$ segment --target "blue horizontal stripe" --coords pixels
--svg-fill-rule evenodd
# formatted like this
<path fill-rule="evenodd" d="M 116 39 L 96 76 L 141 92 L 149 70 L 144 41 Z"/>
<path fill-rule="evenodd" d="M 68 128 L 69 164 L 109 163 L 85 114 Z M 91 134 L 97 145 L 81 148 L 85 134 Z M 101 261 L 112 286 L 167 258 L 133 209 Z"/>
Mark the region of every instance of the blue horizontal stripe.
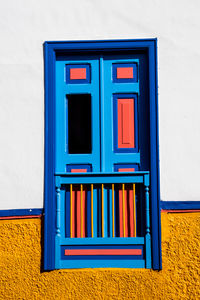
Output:
<path fill-rule="evenodd" d="M 161 209 L 166 210 L 200 210 L 200 201 L 161 201 Z M 14 209 L 4 210 L 0 210 L 0 217 L 19 216 L 24 216 L 39 215 L 43 214 L 43 209 L 41 208 L 33 208 L 31 209 Z"/>
<path fill-rule="evenodd" d="M 146 183 L 145 180 L 149 176 L 149 172 L 145 171 L 141 172 L 142 171 L 137 171 L 132 173 L 128 172 L 112 173 L 64 173 L 56 173 L 56 185 L 69 184 L 89 184 L 94 183 L 92 184 L 111 183 L 123 183 L 121 182 L 128 183 Z"/>
<path fill-rule="evenodd" d="M 161 209 L 166 210 L 196 210 L 200 209 L 200 201 L 161 201 Z"/>
<path fill-rule="evenodd" d="M 31 209 L 16 209 L 4 210 L 0 210 L 0 217 L 4 217 L 17 216 L 24 216 L 39 215 L 43 214 L 43 209 L 41 208 L 39 209 L 33 208 Z"/>
<path fill-rule="evenodd" d="M 90 260 L 82 260 L 84 259 L 73 261 L 75 260 L 64 260 L 64 259 L 60 261 L 59 265 L 56 266 L 56 269 L 65 268 L 69 269 L 86 268 L 145 268 L 145 260 L 140 259 L 140 260 L 131 259 L 126 260 L 122 260 L 120 256 L 120 260 L 112 257 L 112 259 L 108 260 L 103 259 L 103 260 L 96 259 Z"/>
<path fill-rule="evenodd" d="M 64 250 L 83 249 L 103 249 L 101 250 L 108 249 L 141 249 L 143 252 L 143 246 L 139 245 L 114 245 L 110 244 L 112 245 L 74 245 L 68 246 L 70 245 L 65 245 L 61 246 L 61 249 Z M 124 255 L 123 253 L 122 255 Z"/>
<path fill-rule="evenodd" d="M 63 260 L 73 261 L 86 260 L 95 260 L 96 262 L 97 258 L 99 260 L 109 260 L 109 261 L 113 259 L 113 255 L 91 255 L 93 256 L 86 255 L 88 256 L 83 255 L 67 256 L 62 255 L 61 258 Z M 134 260 L 140 260 L 145 258 L 141 255 L 115 255 L 115 260 Z M 89 268 L 89 265 L 88 266 Z"/>
<path fill-rule="evenodd" d="M 121 245 L 119 244 L 127 245 L 131 245 L 135 244 L 142 245 L 144 244 L 144 239 L 143 237 L 139 237 L 131 238 L 133 237 L 123 238 L 117 237 L 115 238 L 66 238 L 60 239 L 60 245 Z"/>

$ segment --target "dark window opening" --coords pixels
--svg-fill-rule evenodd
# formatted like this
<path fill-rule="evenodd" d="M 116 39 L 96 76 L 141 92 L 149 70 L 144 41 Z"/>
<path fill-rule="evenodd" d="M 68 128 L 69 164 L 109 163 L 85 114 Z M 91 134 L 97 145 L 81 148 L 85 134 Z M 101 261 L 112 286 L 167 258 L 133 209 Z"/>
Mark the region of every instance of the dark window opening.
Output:
<path fill-rule="evenodd" d="M 91 153 L 91 95 L 87 94 L 74 94 L 72 95 L 67 95 L 68 103 L 68 153 L 73 154 L 82 154 Z"/>

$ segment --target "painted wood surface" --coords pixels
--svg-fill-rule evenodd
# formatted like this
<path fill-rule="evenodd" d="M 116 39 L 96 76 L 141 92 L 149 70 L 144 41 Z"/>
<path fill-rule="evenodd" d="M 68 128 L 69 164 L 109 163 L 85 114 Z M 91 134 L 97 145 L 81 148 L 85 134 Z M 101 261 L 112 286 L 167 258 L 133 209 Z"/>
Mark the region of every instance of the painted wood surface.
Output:
<path fill-rule="evenodd" d="M 134 148 L 135 146 L 135 134 L 134 129 L 135 131 L 134 124 L 134 99 L 118 99 L 118 147 L 121 148 Z"/>
<path fill-rule="evenodd" d="M 70 71 L 70 80 L 81 79 L 86 79 L 86 68 L 71 68 Z"/>
<path fill-rule="evenodd" d="M 133 78 L 133 67 L 118 67 L 117 70 L 117 79 L 128 78 Z"/>
<path fill-rule="evenodd" d="M 65 152 L 65 154 L 58 157 L 56 172 L 65 172 L 67 166 L 71 164 L 88 164 L 92 165 L 92 171 L 106 173 L 113 172 L 115 165 L 130 164 L 140 165 L 140 155 L 138 143 L 139 137 L 135 138 L 138 131 L 135 113 L 138 112 L 139 103 L 141 102 L 139 80 L 132 81 L 126 80 L 122 80 L 114 81 L 112 75 L 113 65 L 122 63 L 121 75 L 118 69 L 117 79 L 122 79 L 123 76 L 130 80 L 134 75 L 134 70 L 129 69 L 128 64 L 133 65 L 139 73 L 139 60 L 136 56 L 128 55 L 111 57 L 103 56 L 89 61 L 85 60 L 85 64 L 90 64 L 92 74 L 98 74 L 100 93 L 94 93 L 100 97 L 98 102 L 101 108 L 99 122 L 101 129 L 99 138 L 96 130 L 92 131 L 95 136 L 92 140 L 94 144 L 92 148 L 100 145 L 99 158 L 97 154 L 86 155 L 80 154 L 74 156 L 67 153 L 67 133 L 64 140 L 66 143 L 61 145 L 60 141 L 57 141 L 57 145 L 62 147 Z M 112 182 L 113 174 L 109 177 L 103 177 L 100 183 L 100 176 L 91 177 L 91 181 L 83 175 L 79 179 L 82 181 L 76 182 L 76 177 L 67 178 L 60 176 L 60 185 L 66 185 L 69 178 L 71 184 L 79 186 L 80 190 L 77 190 L 77 214 L 77 238 L 85 237 L 84 230 L 85 211 L 84 184 L 98 184 L 100 188 L 97 194 L 98 203 L 97 210 L 100 210 L 98 217 L 100 221 L 97 230 L 97 236 L 105 238 L 109 237 L 108 228 L 110 224 L 107 216 L 112 215 L 108 210 L 108 203 L 112 198 L 111 188 L 109 193 L 107 193 L 107 184 L 114 184 L 121 183 L 115 178 Z M 121 191 L 119 191 L 119 204 L 122 215 L 121 222 L 123 229 L 123 238 L 132 236 L 135 229 L 135 224 L 130 222 L 130 218 L 135 215 L 134 202 L 132 201 L 135 197 L 133 183 L 138 183 L 141 179 L 139 174 L 135 181 L 125 181 L 122 185 L 122 195 L 120 195 Z M 77 83 L 72 85 L 68 84 L 63 89 L 64 94 L 69 93 L 87 93 L 94 92 L 93 75 L 91 85 L 86 83 L 83 85 Z M 113 144 L 113 123 L 112 116 L 114 97 L 115 95 L 117 99 L 116 104 L 117 116 L 116 120 L 117 140 L 117 146 L 119 151 L 115 151 Z M 58 70 L 57 75 L 65 63 L 66 67 L 66 61 L 57 62 Z M 92 115 L 92 119 L 95 125 L 96 118 Z M 76 63 L 84 64 L 83 60 L 77 61 Z M 80 215 L 80 224 L 78 220 L 78 215 Z M 57 76 L 58 81 L 62 77 Z M 58 91 L 61 90 L 58 83 Z M 66 118 L 61 121 L 67 122 Z M 59 171 L 59 164 L 62 165 Z M 127 182 L 131 183 L 130 188 Z M 96 143 L 98 139 L 101 143 Z M 58 117 L 60 125 L 61 120 Z M 96 194 L 94 198 L 96 202 Z M 97 106 L 94 110 L 97 111 Z"/>
<path fill-rule="evenodd" d="M 72 192 L 72 196 L 71 211 L 72 209 L 71 218 L 71 225 L 72 223 L 71 230 L 71 234 L 70 234 L 72 238 L 75 237 L 79 238 L 80 237 L 86 237 L 86 227 L 87 219 L 86 221 L 87 216 L 86 211 L 86 199 L 87 191 L 85 186 L 84 189 L 82 185 L 76 185 L 72 187 L 72 191 L 70 191 L 70 193 Z M 87 169 L 71 169 L 72 174 L 73 173 L 83 173 L 87 172 Z"/>
<path fill-rule="evenodd" d="M 113 256 L 120 255 L 142 255 L 142 249 L 65 249 L 65 255 L 68 256 L 86 255 L 90 255 L 94 256 L 99 255 L 109 255 Z"/>
<path fill-rule="evenodd" d="M 123 189 L 119 189 L 119 236 L 122 237 L 135 237 L 136 235 L 136 228 L 135 199 L 135 193 L 134 189 L 135 187 L 133 185 L 129 184 L 130 185 L 125 185 L 124 191 Z M 120 168 L 119 167 L 118 172 L 134 172 L 136 168 Z M 125 230 L 124 227 L 124 222 L 125 224 Z"/>

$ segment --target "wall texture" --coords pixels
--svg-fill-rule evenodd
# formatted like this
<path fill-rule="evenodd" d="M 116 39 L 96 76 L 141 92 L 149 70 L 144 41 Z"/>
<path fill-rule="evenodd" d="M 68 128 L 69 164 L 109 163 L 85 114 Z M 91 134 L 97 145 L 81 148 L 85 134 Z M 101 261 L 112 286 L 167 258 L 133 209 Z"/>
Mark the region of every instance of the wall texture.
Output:
<path fill-rule="evenodd" d="M 0 204 L 0 209 L 27 208 L 43 208 L 44 129 L 43 44 L 45 40 L 63 40 L 145 38 L 158 37 L 158 43 L 160 137 L 161 186 L 161 200 L 200 200 L 199 175 L 200 124 L 199 119 L 200 103 L 199 99 L 200 65 L 200 42 L 199 38 L 200 26 L 199 12 L 200 8 L 200 1 L 196 0 L 169 1 L 147 0 L 101 0 L 75 0 L 71 1 L 61 0 L 57 1 L 49 0 L 36 1 L 32 0 L 9 0 L 0 2 L 0 34 L 1 38 L 0 57 L 0 97 L 1 101 L 0 110 L 1 143 L 0 152 L 0 199 L 4 199 Z"/>
<path fill-rule="evenodd" d="M 196 299 L 200 299 L 200 257 L 199 253 L 200 245 L 200 212 L 188 213 L 170 213 L 162 212 L 162 236 L 163 270 L 159 272 L 150 270 L 116 269 L 92 269 L 70 270 L 59 270 L 48 272 L 42 272 L 41 267 L 41 245 L 42 241 L 41 236 L 41 219 L 0 220 L 0 299 L 22 300 L 43 299 L 93 299 L 160 299 Z"/>

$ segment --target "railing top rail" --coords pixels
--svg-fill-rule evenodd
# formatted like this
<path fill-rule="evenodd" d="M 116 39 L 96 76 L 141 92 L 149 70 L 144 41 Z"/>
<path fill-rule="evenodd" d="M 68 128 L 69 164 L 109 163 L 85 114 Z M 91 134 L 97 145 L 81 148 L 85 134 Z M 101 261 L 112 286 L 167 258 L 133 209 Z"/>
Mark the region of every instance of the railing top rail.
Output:
<path fill-rule="evenodd" d="M 131 173 L 129 172 L 111 173 L 94 173 L 90 172 L 84 173 L 55 173 L 56 179 L 56 185 L 69 184 L 99 184 L 103 183 L 104 184 L 109 183 L 107 184 L 116 183 L 144 183 L 145 185 L 149 185 L 149 171 L 139 171 Z"/>
<path fill-rule="evenodd" d="M 147 174 L 151 173 L 148 171 L 136 171 L 132 172 L 88 172 L 80 173 L 60 172 L 55 172 L 55 176 L 62 176 L 66 177 L 71 176 L 87 176 L 85 177 L 92 176 L 102 176 L 100 177 L 109 176 L 123 176 L 127 175 L 130 176 L 134 176 Z"/>

